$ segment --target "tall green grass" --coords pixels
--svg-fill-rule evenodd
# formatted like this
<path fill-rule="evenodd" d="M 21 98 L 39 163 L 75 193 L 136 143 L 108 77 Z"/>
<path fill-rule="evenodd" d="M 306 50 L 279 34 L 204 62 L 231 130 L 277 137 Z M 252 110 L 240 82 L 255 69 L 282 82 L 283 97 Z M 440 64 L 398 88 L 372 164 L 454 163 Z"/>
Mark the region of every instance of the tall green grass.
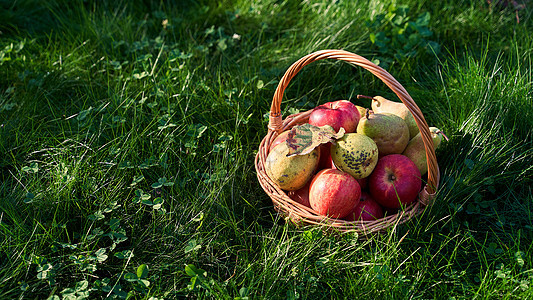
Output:
<path fill-rule="evenodd" d="M 532 297 L 533 276 L 532 243 L 532 95 L 530 6 L 521 12 L 518 25 L 511 10 L 489 9 L 484 2 L 393 2 L 244 1 L 173 3 L 159 2 L 21 1 L 1 4 L 0 75 L 0 298 L 84 298 L 287 298 L 291 299 L 367 297 L 386 298 L 526 299 Z M 363 241 L 353 234 L 324 234 L 320 228 L 296 227 L 276 214 L 269 199 L 257 182 L 253 161 L 261 139 L 266 133 L 267 115 L 276 85 L 288 66 L 303 55 L 325 48 L 341 48 L 383 62 L 391 60 L 397 52 L 380 50 L 370 41 L 371 23 L 380 14 L 401 12 L 403 3 L 409 6 L 407 16 L 413 21 L 428 11 L 430 38 L 442 47 L 437 55 L 415 47 L 415 55 L 389 64 L 387 69 L 408 89 L 431 125 L 441 128 L 450 138 L 437 151 L 442 180 L 435 203 L 423 215 L 387 233 Z M 339 62 L 321 61 L 304 68 L 287 89 L 282 107 L 284 115 L 309 109 L 320 103 L 340 99 L 356 100 L 356 94 L 395 96 L 367 72 Z"/>

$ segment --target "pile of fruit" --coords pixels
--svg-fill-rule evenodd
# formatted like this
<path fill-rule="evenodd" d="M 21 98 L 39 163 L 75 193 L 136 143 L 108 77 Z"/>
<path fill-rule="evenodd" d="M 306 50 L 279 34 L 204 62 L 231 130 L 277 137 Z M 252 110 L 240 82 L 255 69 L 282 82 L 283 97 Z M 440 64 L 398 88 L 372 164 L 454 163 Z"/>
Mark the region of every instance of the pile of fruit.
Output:
<path fill-rule="evenodd" d="M 360 220 L 371 221 L 382 218 L 385 214 L 391 214 L 415 201 L 422 187 L 422 178 L 427 172 L 427 160 L 423 140 L 413 116 L 404 103 L 391 101 L 379 96 L 373 97 L 359 96 L 357 97 L 372 99 L 371 110 L 354 104 L 345 100 L 331 102 L 315 107 L 309 116 L 308 124 L 298 125 L 278 135 L 271 144 L 265 164 L 265 169 L 268 176 L 295 201 L 310 208 L 318 214 L 334 218 L 350 221 Z M 434 147 L 437 148 L 445 135 L 438 128 L 430 127 Z"/>

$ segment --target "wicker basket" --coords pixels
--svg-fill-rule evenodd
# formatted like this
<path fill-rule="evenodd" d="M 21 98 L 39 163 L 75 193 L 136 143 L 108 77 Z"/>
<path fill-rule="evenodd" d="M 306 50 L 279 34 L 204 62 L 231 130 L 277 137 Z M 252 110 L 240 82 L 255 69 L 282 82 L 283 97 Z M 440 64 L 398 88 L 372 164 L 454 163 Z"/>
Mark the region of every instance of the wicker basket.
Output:
<path fill-rule="evenodd" d="M 276 210 L 295 223 L 301 225 L 320 225 L 343 232 L 356 231 L 361 238 L 373 233 L 385 232 L 389 229 L 394 229 L 400 224 L 421 213 L 432 202 L 439 183 L 439 170 L 435 155 L 435 151 L 428 126 L 421 111 L 405 89 L 397 80 L 386 71 L 363 57 L 343 50 L 322 50 L 310 54 L 300 59 L 290 66 L 280 81 L 274 95 L 271 107 L 267 134 L 261 142 L 255 160 L 255 166 L 259 182 L 264 190 L 270 197 Z M 288 116 L 283 120 L 281 114 L 280 107 L 284 92 L 293 77 L 305 66 L 315 61 L 329 58 L 340 60 L 359 66 L 369 71 L 385 83 L 411 111 L 420 130 L 427 154 L 428 176 L 427 181 L 416 201 L 397 213 L 374 221 L 347 221 L 329 218 L 318 214 L 311 209 L 294 201 L 267 176 L 264 165 L 269 151 L 269 147 L 279 133 L 290 129 L 296 125 L 306 123 L 312 110 Z"/>

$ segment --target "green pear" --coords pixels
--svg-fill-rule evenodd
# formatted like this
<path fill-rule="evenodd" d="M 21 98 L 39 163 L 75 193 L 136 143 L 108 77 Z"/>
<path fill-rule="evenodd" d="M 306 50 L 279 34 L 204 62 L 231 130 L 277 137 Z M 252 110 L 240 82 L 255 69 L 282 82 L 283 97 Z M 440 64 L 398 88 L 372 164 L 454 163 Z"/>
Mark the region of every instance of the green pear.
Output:
<path fill-rule="evenodd" d="M 368 113 L 360 119 L 356 132 L 370 137 L 377 145 L 380 157 L 391 154 L 401 154 L 405 149 L 409 141 L 409 130 L 404 120 L 396 115 L 389 113 L 378 113 L 370 114 Z"/>
<path fill-rule="evenodd" d="M 410 140 L 405 150 L 402 154 L 406 156 L 412 160 L 418 168 L 422 175 L 426 174 L 428 170 L 427 165 L 427 158 L 425 149 L 421 134 L 422 133 L 418 133 L 414 138 Z M 442 140 L 443 134 L 438 128 L 434 127 L 429 127 L 433 143 L 435 149 L 437 149 L 440 144 Z"/>
<path fill-rule="evenodd" d="M 295 155 L 288 157 L 289 149 L 287 143 L 281 143 L 276 145 L 268 155 L 265 164 L 265 170 L 270 179 L 277 183 L 281 189 L 291 191 L 297 190 L 303 187 L 312 177 L 318 165 L 319 159 L 319 149 L 317 148 L 313 149 L 310 153 L 303 155 Z"/>
<path fill-rule="evenodd" d="M 391 101 L 383 97 L 379 96 L 372 97 L 372 102 L 371 106 L 374 113 L 391 113 L 400 117 L 404 120 L 408 127 L 409 131 L 409 138 L 412 139 L 415 135 L 419 133 L 419 130 L 415 120 L 412 114 L 409 110 L 406 105 L 401 102 L 397 102 Z"/>
<path fill-rule="evenodd" d="M 360 113 L 360 117 L 362 117 L 366 114 L 367 108 L 357 105 L 355 105 L 355 106 L 359 112 Z"/>
<path fill-rule="evenodd" d="M 331 146 L 331 156 L 336 168 L 347 173 L 354 177 L 356 179 L 361 179 L 370 175 L 377 163 L 379 150 L 375 142 L 367 136 L 357 133 L 347 133 L 340 139 L 336 141 L 336 143 Z"/>

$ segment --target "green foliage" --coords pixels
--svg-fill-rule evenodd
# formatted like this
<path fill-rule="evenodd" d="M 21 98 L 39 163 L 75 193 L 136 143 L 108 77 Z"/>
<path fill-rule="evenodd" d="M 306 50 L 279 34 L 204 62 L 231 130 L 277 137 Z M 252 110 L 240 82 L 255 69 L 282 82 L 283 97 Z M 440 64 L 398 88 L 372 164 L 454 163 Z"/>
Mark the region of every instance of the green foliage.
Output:
<path fill-rule="evenodd" d="M 430 12 L 426 11 L 415 17 L 410 13 L 410 9 L 408 5 L 403 5 L 397 6 L 391 3 L 386 13 L 382 13 L 375 16 L 367 22 L 370 33 L 369 38 L 372 44 L 376 47 L 379 54 L 376 58 L 376 62 L 385 69 L 389 68 L 393 64 L 397 63 L 404 67 L 408 60 L 417 58 L 420 61 L 425 61 L 429 58 L 440 55 L 440 44 L 432 39 L 433 33 L 429 27 L 431 16 Z"/>
<path fill-rule="evenodd" d="M 0 299 L 42 299 L 162 299 L 185 298 L 259 299 L 372 298 L 380 299 L 443 298 L 529 299 L 533 297 L 532 149 L 531 136 L 532 121 L 531 20 L 524 9 L 517 25 L 514 13 L 492 9 L 482 3 L 406 1 L 392 6 L 390 1 L 156 1 L 28 1 L 0 2 L 0 133 Z M 357 234 L 325 233 L 319 226 L 296 227 L 279 216 L 257 181 L 253 163 L 261 140 L 265 136 L 272 96 L 288 65 L 310 52 L 328 48 L 344 49 L 377 60 L 407 88 L 430 125 L 441 128 L 450 138 L 436 152 L 442 176 L 436 201 L 425 213 L 391 231 L 362 241 Z M 382 95 L 394 100 L 389 89 L 368 72 L 344 63 L 323 60 L 305 67 L 286 88 L 281 109 L 284 116 L 303 111 L 330 100 L 349 99 L 358 105 L 369 106 L 355 99 L 357 94 Z"/>
<path fill-rule="evenodd" d="M 9 44 L 5 46 L 3 50 L 0 50 L 0 66 L 9 61 L 12 60 L 12 56 L 13 56 L 18 60 L 25 60 L 25 56 L 19 56 L 15 54 L 17 54 L 24 48 L 25 42 L 26 41 L 22 40 L 15 44 L 13 43 L 9 43 Z"/>

